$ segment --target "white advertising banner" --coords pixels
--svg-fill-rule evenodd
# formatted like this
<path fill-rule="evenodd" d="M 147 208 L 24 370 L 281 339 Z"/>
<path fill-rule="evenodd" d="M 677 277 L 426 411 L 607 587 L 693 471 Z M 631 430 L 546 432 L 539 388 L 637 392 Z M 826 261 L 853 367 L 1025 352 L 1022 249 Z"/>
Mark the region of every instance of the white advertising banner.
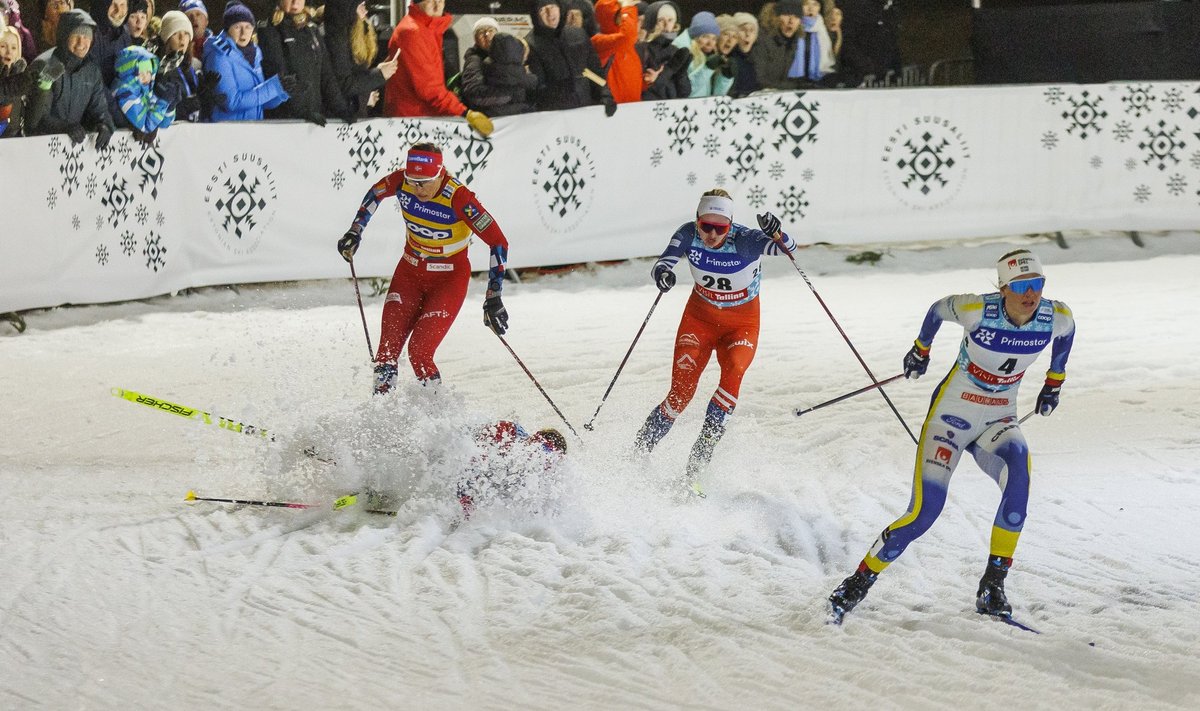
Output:
<path fill-rule="evenodd" d="M 740 223 L 755 224 L 754 213 L 772 210 L 800 242 L 852 243 L 952 239 L 1068 229 L 1147 230 L 1200 228 L 1200 82 L 1095 85 L 986 87 L 774 93 L 736 100 L 722 98 L 622 105 L 611 119 L 598 107 L 497 119 L 494 135 L 483 140 L 458 119 L 381 119 L 321 128 L 305 123 L 180 124 L 167 128 L 149 148 L 120 131 L 105 151 L 58 136 L 0 140 L 0 311 L 142 298 L 200 285 L 346 277 L 349 269 L 334 249 L 370 184 L 402 165 L 407 146 L 424 139 L 442 145 L 449 170 L 473 188 L 510 239 L 510 265 L 517 268 L 659 254 L 674 228 L 691 218 L 700 192 L 721 186 L 734 196 Z M 397 201 L 391 199 L 376 212 L 355 262 L 360 276 L 390 276 L 405 238 Z M 475 269 L 486 269 L 486 254 L 478 242 L 471 248 Z"/>

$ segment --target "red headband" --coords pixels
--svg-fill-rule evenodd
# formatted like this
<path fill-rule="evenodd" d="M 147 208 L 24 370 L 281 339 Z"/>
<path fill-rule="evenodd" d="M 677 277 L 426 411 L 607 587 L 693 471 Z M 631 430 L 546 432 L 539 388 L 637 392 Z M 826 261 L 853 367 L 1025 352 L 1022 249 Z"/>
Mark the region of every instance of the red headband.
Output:
<path fill-rule="evenodd" d="M 438 177 L 442 169 L 442 154 L 419 150 L 409 150 L 405 170 L 405 176 L 411 180 L 416 181 L 430 180 Z"/>

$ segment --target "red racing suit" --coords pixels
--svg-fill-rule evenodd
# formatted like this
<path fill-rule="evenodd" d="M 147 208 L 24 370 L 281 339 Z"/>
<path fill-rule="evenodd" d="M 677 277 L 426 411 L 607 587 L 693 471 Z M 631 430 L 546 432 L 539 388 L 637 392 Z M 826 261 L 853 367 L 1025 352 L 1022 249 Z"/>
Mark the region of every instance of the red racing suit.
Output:
<path fill-rule="evenodd" d="M 407 340 L 409 361 L 418 380 L 440 379 L 434 360 L 435 353 L 457 315 L 464 301 L 470 276 L 470 266 L 467 250 L 472 234 L 478 235 L 491 249 L 488 291 L 499 295 L 502 288 L 508 242 L 492 216 L 479 202 L 473 192 L 448 173 L 443 174 L 440 191 L 430 201 L 420 201 L 405 182 L 403 170 L 397 170 L 372 186 L 362 201 L 351 229 L 361 234 L 382 200 L 393 195 L 399 200 L 406 225 L 406 246 L 392 278 L 383 311 L 381 339 L 375 362 L 395 364 Z"/>

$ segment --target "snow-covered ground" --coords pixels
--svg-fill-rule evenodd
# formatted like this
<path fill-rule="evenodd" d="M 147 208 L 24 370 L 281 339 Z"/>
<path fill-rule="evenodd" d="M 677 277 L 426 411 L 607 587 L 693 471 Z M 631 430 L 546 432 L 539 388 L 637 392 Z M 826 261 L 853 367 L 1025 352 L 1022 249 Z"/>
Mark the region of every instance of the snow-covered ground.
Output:
<path fill-rule="evenodd" d="M 215 290 L 146 302 L 33 313 L 23 336 L 0 324 L 0 709 L 383 708 L 423 709 L 1170 708 L 1200 708 L 1200 565 L 1196 543 L 1200 490 L 1200 334 L 1190 321 L 1200 310 L 1200 240 L 1194 235 L 1147 236 L 1144 250 L 1118 235 L 1072 239 L 1070 250 L 1026 238 L 895 248 L 876 266 L 847 264 L 854 250 L 816 247 L 800 255 L 806 273 L 879 378 L 895 374 L 930 302 L 949 293 L 989 291 L 993 260 L 1015 245 L 1033 244 L 1048 266 L 1047 294 L 1072 306 L 1079 328 L 1059 411 L 1024 425 L 1034 456 L 1034 490 L 1008 591 L 1019 618 L 1044 632 L 1034 636 L 972 612 L 999 490 L 965 458 L 940 521 L 887 572 L 842 628 L 825 625 L 825 598 L 908 501 L 913 443 L 874 392 L 798 418 L 791 413 L 870 382 L 787 259 L 773 259 L 765 272 L 761 347 L 742 387 L 741 404 L 706 478 L 708 500 L 680 500 L 670 480 L 681 471 L 717 374 L 713 363 L 692 406 L 648 462 L 629 458 L 627 447 L 639 423 L 667 391 L 671 345 L 689 280 L 665 297 L 590 433 L 587 423 L 654 297 L 647 260 L 509 284 L 510 343 L 580 432 L 561 482 L 548 482 L 525 507 L 489 509 L 455 527 L 453 491 L 472 424 L 511 417 L 533 428 L 556 425 L 557 417 L 479 317 L 482 283 L 474 281 L 462 315 L 439 352 L 445 386 L 436 392 L 408 385 L 389 398 L 370 398 L 370 366 L 352 289 L 346 281 Z M 366 481 L 398 492 L 399 516 L 183 503 L 184 494 L 325 501 Z M 113 387 L 135 390 L 274 430 L 276 443 L 223 431 L 112 397 Z M 962 331 L 947 324 L 935 344 L 931 377 L 887 388 L 911 427 L 919 427 L 936 375 L 949 367 Z M 1031 410 L 1046 355 L 1030 371 L 1020 411 Z M 312 444 L 340 460 L 333 468 L 299 454 Z M 367 300 L 368 323 L 377 340 L 381 297 Z"/>

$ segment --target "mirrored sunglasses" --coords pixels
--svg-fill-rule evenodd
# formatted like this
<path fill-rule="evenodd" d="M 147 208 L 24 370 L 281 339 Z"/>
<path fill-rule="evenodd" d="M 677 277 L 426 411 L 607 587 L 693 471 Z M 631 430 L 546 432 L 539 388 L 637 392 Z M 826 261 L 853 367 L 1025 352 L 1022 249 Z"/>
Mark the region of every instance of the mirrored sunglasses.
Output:
<path fill-rule="evenodd" d="M 700 221 L 699 223 L 701 231 L 710 232 L 718 236 L 722 236 L 729 232 L 732 224 L 726 223 L 715 223 L 704 221 Z"/>
<path fill-rule="evenodd" d="M 1039 277 L 1035 278 L 1010 282 L 1008 285 L 1011 291 L 1017 294 L 1023 294 L 1029 291 L 1039 291 L 1043 288 L 1045 281 L 1045 277 Z"/>

